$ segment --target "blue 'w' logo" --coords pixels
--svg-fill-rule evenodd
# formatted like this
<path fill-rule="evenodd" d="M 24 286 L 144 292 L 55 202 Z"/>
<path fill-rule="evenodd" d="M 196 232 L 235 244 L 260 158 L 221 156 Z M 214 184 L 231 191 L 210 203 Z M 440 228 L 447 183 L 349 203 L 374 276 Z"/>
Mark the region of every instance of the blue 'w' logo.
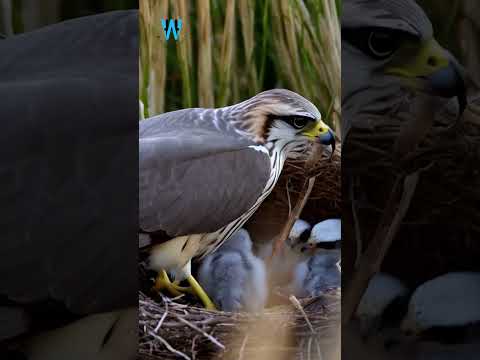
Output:
<path fill-rule="evenodd" d="M 180 19 L 162 19 L 161 21 L 162 25 L 165 35 L 165 40 L 169 40 L 171 32 L 172 33 L 175 40 L 179 40 L 178 39 L 182 26 L 182 20 Z"/>

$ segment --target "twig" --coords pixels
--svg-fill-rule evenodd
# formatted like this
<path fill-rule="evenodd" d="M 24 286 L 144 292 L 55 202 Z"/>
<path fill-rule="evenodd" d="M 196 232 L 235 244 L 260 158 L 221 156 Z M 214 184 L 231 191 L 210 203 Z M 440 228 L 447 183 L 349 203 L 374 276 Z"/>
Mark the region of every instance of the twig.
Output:
<path fill-rule="evenodd" d="M 342 323 L 345 324 L 350 320 L 358 305 L 371 277 L 378 272 L 385 256 L 409 207 L 419 179 L 420 170 L 419 170 L 405 177 L 399 176 L 394 185 L 383 216 L 373 239 L 359 261 L 358 267 L 350 280 L 344 293 L 344 303 L 342 307 Z"/>
<path fill-rule="evenodd" d="M 182 322 L 193 329 L 197 331 L 203 335 L 207 338 L 213 343 L 223 350 L 225 350 L 225 346 L 218 341 L 218 340 L 201 329 L 190 322 L 186 320 L 179 316 L 176 316 L 178 320 Z"/>
<path fill-rule="evenodd" d="M 187 360 L 191 360 L 191 358 L 182 352 L 175 349 L 164 339 L 159 335 L 154 333 L 155 332 L 150 331 L 149 334 L 153 337 L 158 340 L 171 352 L 178 355 Z"/>
<path fill-rule="evenodd" d="M 356 245 L 356 256 L 354 265 L 355 269 L 358 266 L 362 252 L 363 246 L 361 235 L 361 230 L 357 212 L 356 210 L 355 201 L 354 182 L 353 184 L 354 179 L 352 179 L 352 183 L 350 185 L 350 194 L 351 208 L 353 217 L 354 225 L 354 229 Z"/>
<path fill-rule="evenodd" d="M 154 330 L 154 331 L 156 334 L 162 325 L 168 313 L 168 305 L 169 304 L 165 303 L 165 311 L 162 316 Z"/>
<path fill-rule="evenodd" d="M 246 334 L 243 340 L 239 351 L 239 355 L 238 360 L 243 360 L 244 356 L 244 353 L 245 349 L 248 339 L 248 334 Z"/>
<path fill-rule="evenodd" d="M 290 295 L 289 298 L 290 302 L 301 312 L 303 317 L 304 317 L 306 322 L 310 329 L 312 333 L 312 334 L 316 334 L 316 333 L 311 323 L 302 306 L 298 300 L 294 295 Z"/>
<path fill-rule="evenodd" d="M 286 190 L 288 205 L 288 213 L 290 217 L 290 215 L 292 210 L 291 203 L 290 191 L 289 187 L 290 183 L 290 177 L 286 182 Z"/>
<path fill-rule="evenodd" d="M 284 226 L 281 233 L 278 237 L 274 244 L 272 252 L 271 258 L 276 255 L 288 237 L 293 226 L 296 220 L 298 220 L 303 209 L 309 197 L 315 183 L 315 177 L 313 177 L 308 180 L 308 185 L 305 192 L 303 196 L 300 195 L 298 200 L 288 220 Z"/>
<path fill-rule="evenodd" d="M 306 359 L 310 359 L 311 351 L 311 344 L 312 340 L 314 340 L 316 345 L 317 352 L 319 356 L 319 360 L 323 359 L 322 358 L 320 345 L 317 337 L 318 335 L 310 321 L 303 307 L 296 297 L 292 294 L 289 298 L 290 302 L 301 312 L 313 336 L 309 338 L 308 345 L 308 351 L 307 349 L 308 358 Z"/>
<path fill-rule="evenodd" d="M 195 350 L 196 342 L 197 339 L 199 335 L 195 335 L 192 340 L 191 348 L 192 360 L 195 360 L 196 359 L 196 355 L 197 351 Z"/>

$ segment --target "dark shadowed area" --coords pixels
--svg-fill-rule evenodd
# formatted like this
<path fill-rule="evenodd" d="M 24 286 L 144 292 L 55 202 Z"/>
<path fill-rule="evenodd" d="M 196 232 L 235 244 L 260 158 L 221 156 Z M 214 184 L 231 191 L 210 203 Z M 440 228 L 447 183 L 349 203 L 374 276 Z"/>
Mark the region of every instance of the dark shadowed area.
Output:
<path fill-rule="evenodd" d="M 480 143 L 480 94 L 478 84 L 478 3 L 466 0 L 448 2 L 418 1 L 424 10 L 413 1 L 375 1 L 345 0 L 342 22 L 342 110 L 345 129 L 342 155 L 343 231 L 342 262 L 342 359 L 477 359 L 480 347 L 478 304 L 480 300 L 480 215 L 479 211 L 480 197 L 479 147 Z"/>
<path fill-rule="evenodd" d="M 63 18 L 74 17 L 74 2 L 49 2 L 58 4 L 56 16 L 41 12 L 36 22 L 30 21 L 34 13 L 27 13 L 27 6 L 36 8 L 32 1 L 13 1 L 22 9 L 11 8 L 13 21 L 22 18 L 24 34 L 11 28 L 8 36 L 0 41 L 0 116 L 2 120 L 0 177 L 3 185 L 0 209 L 2 248 L 0 252 L 0 358 L 51 359 L 112 359 L 132 357 L 136 350 L 137 275 L 136 271 L 138 187 L 138 19 L 136 11 L 117 11 L 59 22 Z M 76 14 L 92 14 L 98 8 L 88 5 Z M 1 12 L 4 27 L 9 15 Z M 9 2 L 2 1 L 3 11 Z"/>

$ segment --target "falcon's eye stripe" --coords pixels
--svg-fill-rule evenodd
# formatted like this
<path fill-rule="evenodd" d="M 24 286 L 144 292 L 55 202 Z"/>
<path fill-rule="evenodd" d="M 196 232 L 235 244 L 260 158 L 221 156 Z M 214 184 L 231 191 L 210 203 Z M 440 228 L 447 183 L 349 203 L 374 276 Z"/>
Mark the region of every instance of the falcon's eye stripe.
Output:
<path fill-rule="evenodd" d="M 312 118 L 307 116 L 293 115 L 291 116 L 275 116 L 274 118 L 285 122 L 296 129 L 302 129 L 310 123 L 315 121 L 316 120 Z"/>

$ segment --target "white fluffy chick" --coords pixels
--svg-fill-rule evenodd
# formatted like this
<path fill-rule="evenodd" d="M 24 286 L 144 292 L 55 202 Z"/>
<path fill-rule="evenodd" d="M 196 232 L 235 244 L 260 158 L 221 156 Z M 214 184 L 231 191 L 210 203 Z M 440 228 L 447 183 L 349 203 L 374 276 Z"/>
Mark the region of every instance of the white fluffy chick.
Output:
<path fill-rule="evenodd" d="M 285 285 L 290 283 L 295 266 L 307 257 L 300 251 L 306 244 L 309 238 L 311 229 L 311 225 L 307 222 L 299 218 L 294 224 L 286 241 L 285 246 L 281 247 L 277 254 L 272 258 L 273 243 L 275 242 L 275 239 L 263 245 L 258 251 L 258 255 L 268 263 L 269 284 L 273 287 Z"/>
<path fill-rule="evenodd" d="M 295 269 L 293 283 L 293 293 L 298 297 L 312 297 L 321 295 L 326 291 L 333 288 L 339 288 L 341 285 L 341 272 L 338 264 L 340 259 L 340 252 L 328 254 L 318 253 L 314 255 L 307 260 L 300 262 Z"/>
<path fill-rule="evenodd" d="M 317 224 L 313 227 L 309 238 L 306 245 L 305 250 L 314 250 L 315 254 L 298 264 L 295 269 L 293 283 L 292 285 L 294 294 L 298 297 L 304 297 L 319 296 L 327 290 L 333 288 L 339 288 L 341 285 L 341 270 L 339 265 L 341 253 L 340 249 L 341 235 L 341 221 L 338 219 L 328 219 Z"/>
<path fill-rule="evenodd" d="M 435 328 L 463 327 L 480 323 L 480 273 L 474 272 L 452 272 L 435 278 L 422 284 L 416 289 L 411 298 L 408 307 L 408 312 L 402 323 L 402 331 L 419 334 L 427 330 Z"/>
<path fill-rule="evenodd" d="M 239 311 L 256 312 L 262 311 L 266 303 L 268 294 L 266 271 L 263 261 L 253 255 L 252 250 L 252 242 L 248 233 L 245 229 L 240 229 L 215 252 L 204 259 L 199 269 L 199 281 L 214 302 L 221 310 L 235 312 Z"/>
<path fill-rule="evenodd" d="M 402 281 L 391 275 L 384 273 L 378 273 L 372 277 L 364 294 L 361 299 L 356 311 L 356 316 L 360 322 L 361 333 L 366 336 L 379 329 L 383 322 L 383 317 L 388 308 L 407 301 L 409 290 Z"/>

